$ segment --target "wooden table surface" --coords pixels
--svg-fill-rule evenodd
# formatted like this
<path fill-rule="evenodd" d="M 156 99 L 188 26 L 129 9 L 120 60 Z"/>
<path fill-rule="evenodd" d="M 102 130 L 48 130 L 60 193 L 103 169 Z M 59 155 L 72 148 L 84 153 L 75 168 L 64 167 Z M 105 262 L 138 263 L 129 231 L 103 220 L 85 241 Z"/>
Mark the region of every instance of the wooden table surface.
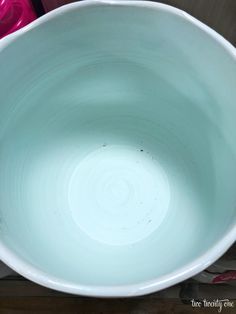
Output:
<path fill-rule="evenodd" d="M 59 313 L 68 314 L 72 313 L 91 314 L 152 314 L 161 313 L 165 314 L 178 313 L 184 314 L 193 313 L 218 313 L 216 308 L 192 308 L 190 304 L 184 304 L 177 298 L 179 289 L 178 286 L 171 288 L 168 292 L 170 296 L 168 298 L 165 291 L 153 295 L 129 299 L 104 299 L 88 298 L 73 296 L 53 291 L 39 286 L 20 277 L 15 277 L 0 280 L 0 314 L 19 314 L 28 313 L 39 314 Z M 236 0 L 165 0 L 160 2 L 172 5 L 179 8 L 183 9 L 216 30 L 236 46 Z M 233 297 L 236 293 L 236 288 L 228 286 L 210 286 L 202 285 L 202 295 L 207 294 L 207 289 L 211 291 L 211 295 L 219 299 L 223 297 L 228 298 Z M 223 309 L 221 313 L 236 313 L 236 300 L 234 303 L 235 307 Z M 68 0 L 64 2 L 73 2 Z"/>
<path fill-rule="evenodd" d="M 192 308 L 190 298 L 187 305 L 178 297 L 182 285 L 177 285 L 165 290 L 146 296 L 134 298 L 122 299 L 103 299 L 80 297 L 51 290 L 40 286 L 21 277 L 13 277 L 0 280 L 0 314 L 17 314 L 21 313 L 46 314 L 120 314 L 155 314 L 159 313 L 164 314 L 179 313 L 183 314 L 194 313 L 218 313 L 216 308 L 203 307 L 201 308 Z M 204 299 L 208 300 L 217 299 L 230 299 L 234 304 L 234 308 L 224 308 L 222 313 L 236 314 L 236 286 L 222 285 L 218 285 L 197 284 L 199 299 Z"/>

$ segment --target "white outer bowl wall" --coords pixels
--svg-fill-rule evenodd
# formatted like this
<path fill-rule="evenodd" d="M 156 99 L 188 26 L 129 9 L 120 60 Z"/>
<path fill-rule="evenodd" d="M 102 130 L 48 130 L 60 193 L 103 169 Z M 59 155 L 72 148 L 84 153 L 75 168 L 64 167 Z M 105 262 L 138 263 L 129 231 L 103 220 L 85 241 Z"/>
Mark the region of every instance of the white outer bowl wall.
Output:
<path fill-rule="evenodd" d="M 193 262 L 186 265 L 167 275 L 151 280 L 137 284 L 130 285 L 108 286 L 94 286 L 74 284 L 64 280 L 57 279 L 57 278 L 39 270 L 37 268 L 26 262 L 9 249 L 0 241 L 0 259 L 15 271 L 25 277 L 39 284 L 59 291 L 86 296 L 101 297 L 130 297 L 143 295 L 158 291 L 173 285 L 195 275 L 205 269 L 225 253 L 229 247 L 233 244 L 236 239 L 236 223 L 229 231 L 225 233 L 224 237 L 204 254 L 203 254 Z M 57 16 L 78 8 L 103 5 L 128 6 L 150 8 L 154 10 L 164 11 L 178 16 L 183 19 L 187 20 L 199 28 L 220 44 L 224 48 L 225 52 L 229 54 L 236 60 L 236 49 L 226 40 L 216 32 L 187 13 L 174 7 L 168 5 L 146 1 L 102 0 L 86 0 L 86 1 L 68 4 L 50 12 L 17 31 L 0 40 L 0 51 L 13 42 L 17 38 L 35 28 Z"/>

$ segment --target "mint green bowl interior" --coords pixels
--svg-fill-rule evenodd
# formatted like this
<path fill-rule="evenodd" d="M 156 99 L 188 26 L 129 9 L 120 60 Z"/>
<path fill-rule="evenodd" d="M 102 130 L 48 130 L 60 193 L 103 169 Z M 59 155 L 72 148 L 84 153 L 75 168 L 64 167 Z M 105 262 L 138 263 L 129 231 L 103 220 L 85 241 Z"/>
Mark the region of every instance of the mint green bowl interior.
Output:
<path fill-rule="evenodd" d="M 193 262 L 212 247 L 235 225 L 236 209 L 236 91 L 235 87 L 236 75 L 235 59 L 223 45 L 206 31 L 194 24 L 188 16 L 171 12 L 167 7 L 154 9 L 150 7 L 103 3 L 99 5 L 75 6 L 61 11 L 13 39 L 0 50 L 0 233 L 1 243 L 26 264 L 43 273 L 73 285 L 109 287 L 142 283 L 167 276 Z M 14 261 L 5 260 L 13 267 L 18 268 Z"/>

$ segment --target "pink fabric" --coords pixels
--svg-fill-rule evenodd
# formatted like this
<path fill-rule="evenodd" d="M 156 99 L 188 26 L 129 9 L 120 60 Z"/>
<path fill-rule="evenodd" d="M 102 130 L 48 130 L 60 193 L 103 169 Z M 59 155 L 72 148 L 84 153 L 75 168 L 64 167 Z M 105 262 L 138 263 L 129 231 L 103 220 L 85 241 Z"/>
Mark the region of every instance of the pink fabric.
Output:
<path fill-rule="evenodd" d="M 0 39 L 5 36 L 15 31 L 28 24 L 32 21 L 36 19 L 36 15 L 31 4 L 29 0 L 0 0 Z"/>

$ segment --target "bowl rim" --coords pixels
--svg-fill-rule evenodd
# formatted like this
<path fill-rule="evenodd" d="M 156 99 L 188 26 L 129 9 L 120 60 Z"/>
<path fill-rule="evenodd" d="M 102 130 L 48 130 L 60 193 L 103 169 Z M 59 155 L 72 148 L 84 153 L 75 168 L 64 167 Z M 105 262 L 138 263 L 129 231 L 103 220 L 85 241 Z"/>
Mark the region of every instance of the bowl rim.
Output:
<path fill-rule="evenodd" d="M 206 252 L 192 262 L 185 265 L 166 275 L 162 276 L 146 281 L 134 284 L 107 286 L 84 285 L 72 283 L 69 281 L 60 279 L 42 271 L 23 259 L 10 249 L 0 240 L 0 259 L 12 269 L 26 278 L 46 287 L 56 290 L 68 293 L 85 296 L 98 297 L 124 297 L 139 296 L 155 292 L 171 286 L 189 278 L 204 270 L 224 254 L 236 239 L 236 224 L 234 223 L 220 240 Z M 0 52 L 6 47 L 22 35 L 64 13 L 69 12 L 75 9 L 81 9 L 85 7 L 107 5 L 116 6 L 142 7 L 160 11 L 164 11 L 178 16 L 196 26 L 220 44 L 223 49 L 236 61 L 236 50 L 234 46 L 228 42 L 225 38 L 209 27 L 184 11 L 169 5 L 149 1 L 129 0 L 84 0 L 86 1 L 72 3 L 64 5 L 40 17 L 24 27 L 5 37 L 0 40 Z"/>

